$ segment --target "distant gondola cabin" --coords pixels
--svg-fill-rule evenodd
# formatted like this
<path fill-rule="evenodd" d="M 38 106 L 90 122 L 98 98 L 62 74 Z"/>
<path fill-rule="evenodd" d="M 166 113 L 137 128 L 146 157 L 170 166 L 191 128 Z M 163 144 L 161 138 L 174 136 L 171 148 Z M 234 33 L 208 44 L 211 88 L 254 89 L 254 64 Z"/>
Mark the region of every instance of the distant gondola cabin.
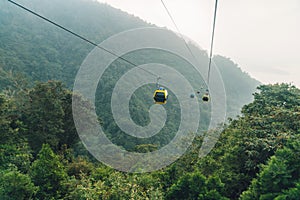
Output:
<path fill-rule="evenodd" d="M 203 95 L 202 100 L 206 102 L 210 101 L 209 100 L 209 93 L 207 93 Z"/>

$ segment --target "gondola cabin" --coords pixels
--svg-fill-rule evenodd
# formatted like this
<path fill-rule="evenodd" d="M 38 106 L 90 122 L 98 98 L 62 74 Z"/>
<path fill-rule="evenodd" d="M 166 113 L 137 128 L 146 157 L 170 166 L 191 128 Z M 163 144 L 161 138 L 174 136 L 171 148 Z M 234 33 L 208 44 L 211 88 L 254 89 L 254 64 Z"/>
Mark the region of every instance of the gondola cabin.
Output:
<path fill-rule="evenodd" d="M 168 97 L 168 93 L 167 90 L 161 87 L 156 90 L 155 91 L 153 97 L 155 104 L 166 104 L 167 102 Z"/>

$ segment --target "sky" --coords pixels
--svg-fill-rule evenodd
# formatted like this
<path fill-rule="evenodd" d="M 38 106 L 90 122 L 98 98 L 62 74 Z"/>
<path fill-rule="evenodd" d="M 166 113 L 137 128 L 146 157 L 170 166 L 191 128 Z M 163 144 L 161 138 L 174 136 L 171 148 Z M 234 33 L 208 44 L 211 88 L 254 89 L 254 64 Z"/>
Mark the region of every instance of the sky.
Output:
<path fill-rule="evenodd" d="M 218 3 L 218 9 L 215 34 L 214 49 L 213 54 L 221 55 L 229 58 L 239 66 L 244 71 L 264 84 L 281 82 L 290 83 L 300 88 L 300 11 L 300 0 L 220 0 Z M 210 45 L 212 27 L 214 7 L 215 0 L 164 0 L 181 33 L 198 43 L 203 49 L 208 50 Z M 176 29 L 164 8 L 160 0 L 97 0 L 103 2 L 134 15 L 150 23 L 176 31 Z"/>

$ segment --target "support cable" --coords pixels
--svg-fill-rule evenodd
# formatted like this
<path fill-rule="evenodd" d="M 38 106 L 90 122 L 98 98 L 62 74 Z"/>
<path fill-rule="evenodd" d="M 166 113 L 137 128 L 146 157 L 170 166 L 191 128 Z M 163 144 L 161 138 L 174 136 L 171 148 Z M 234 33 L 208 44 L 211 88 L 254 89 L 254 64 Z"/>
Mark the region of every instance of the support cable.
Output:
<path fill-rule="evenodd" d="M 213 23 L 213 27 L 211 40 L 210 49 L 209 60 L 208 67 L 207 82 L 208 87 L 209 85 L 210 78 L 211 66 L 212 61 L 213 47 L 214 38 L 215 28 L 216 20 L 217 8 L 218 0 L 216 0 L 215 3 L 214 14 Z M 168 9 L 166 5 L 163 0 L 161 0 L 161 2 L 166 11 L 175 27 L 178 32 L 183 40 L 184 40 L 185 44 L 188 49 L 190 53 L 194 58 L 197 62 L 197 60 L 187 43 L 183 37 L 183 36 L 180 31 L 174 19 Z"/>
<path fill-rule="evenodd" d="M 183 36 L 183 35 L 177 25 L 169 10 L 163 0 L 161 0 L 161 2 L 164 8 L 171 20 L 177 31 L 180 35 L 181 39 L 184 41 L 185 45 L 187 48 L 189 52 L 197 63 L 197 60 L 191 49 L 188 45 L 186 41 Z"/>
<path fill-rule="evenodd" d="M 215 30 L 216 18 L 217 10 L 218 0 L 216 0 L 215 3 L 214 14 L 213 23 L 213 27 L 211 41 L 210 51 L 209 60 L 208 68 L 207 83 L 209 87 L 210 76 L 211 66 L 212 60 L 213 48 L 214 38 Z"/>

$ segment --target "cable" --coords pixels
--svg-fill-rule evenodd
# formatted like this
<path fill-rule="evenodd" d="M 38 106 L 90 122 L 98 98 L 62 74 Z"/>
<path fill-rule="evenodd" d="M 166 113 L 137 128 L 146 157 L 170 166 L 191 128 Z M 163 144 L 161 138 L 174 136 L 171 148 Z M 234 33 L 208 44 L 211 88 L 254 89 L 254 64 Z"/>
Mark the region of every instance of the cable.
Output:
<path fill-rule="evenodd" d="M 192 51 L 183 37 L 183 34 L 182 36 L 181 32 L 176 24 L 174 19 L 168 9 L 166 5 L 163 0 L 161 0 L 161 2 L 167 13 L 175 27 L 177 31 L 180 35 L 181 39 L 184 41 L 185 45 L 192 56 L 197 63 L 197 60 L 195 56 Z"/>
<path fill-rule="evenodd" d="M 210 48 L 209 61 L 208 67 L 207 82 L 207 86 L 209 86 L 210 77 L 211 65 L 212 61 L 213 45 L 214 40 L 215 26 L 216 20 L 217 8 L 218 0 L 216 0 L 215 4 L 214 15 L 213 26 L 211 42 Z M 170 18 L 171 18 L 172 22 L 179 33 L 182 39 L 184 40 L 185 44 L 189 51 L 196 61 L 198 61 L 197 60 L 193 53 L 184 39 L 183 36 L 180 31 L 178 27 L 175 22 L 174 18 L 172 16 L 163 0 L 161 0 L 161 2 Z"/>
<path fill-rule="evenodd" d="M 212 59 L 213 45 L 214 40 L 215 26 L 216 20 L 217 8 L 218 0 L 216 0 L 215 3 L 214 14 L 213 25 L 212 36 L 211 40 L 210 53 L 209 60 L 208 69 L 207 82 L 208 87 L 209 85 L 210 76 L 211 66 Z"/>
<path fill-rule="evenodd" d="M 90 44 L 118 58 L 130 64 L 135 67 L 137 67 L 142 70 L 156 77 L 158 77 L 161 79 L 159 76 L 143 68 L 128 60 L 105 48 L 100 46 L 88 39 L 66 28 L 53 21 L 52 21 L 41 15 L 19 4 L 11 0 L 9 0 L 7 1 L 15 5 L 32 14 L 46 21 L 63 30 L 73 35 Z"/>

